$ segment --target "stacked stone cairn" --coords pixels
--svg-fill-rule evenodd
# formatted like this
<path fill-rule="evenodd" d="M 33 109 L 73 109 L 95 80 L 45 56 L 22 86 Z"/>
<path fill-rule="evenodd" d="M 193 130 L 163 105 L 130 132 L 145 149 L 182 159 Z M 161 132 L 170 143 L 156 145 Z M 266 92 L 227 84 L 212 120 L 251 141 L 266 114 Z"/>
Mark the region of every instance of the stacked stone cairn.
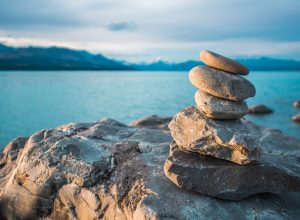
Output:
<path fill-rule="evenodd" d="M 198 66 L 193 68 L 189 74 L 190 81 L 198 90 L 195 95 L 196 107 L 188 107 L 177 114 L 169 124 L 170 131 L 174 141 L 170 147 L 170 154 L 164 165 L 164 171 L 166 176 L 179 187 L 188 190 L 195 191 L 215 197 L 231 200 L 237 200 L 245 198 L 254 194 L 267 192 L 278 193 L 289 191 L 300 191 L 299 162 L 295 161 L 294 173 L 287 172 L 284 161 L 288 159 L 272 153 L 273 146 L 264 146 L 264 137 L 262 128 L 243 118 L 248 111 L 246 99 L 255 95 L 257 91 L 252 83 L 240 75 L 246 75 L 250 72 L 245 66 L 233 60 L 209 51 L 201 51 L 200 58 L 206 66 Z M 267 155 L 262 152 L 263 148 L 268 151 Z M 289 160 L 297 160 L 290 157 Z"/>

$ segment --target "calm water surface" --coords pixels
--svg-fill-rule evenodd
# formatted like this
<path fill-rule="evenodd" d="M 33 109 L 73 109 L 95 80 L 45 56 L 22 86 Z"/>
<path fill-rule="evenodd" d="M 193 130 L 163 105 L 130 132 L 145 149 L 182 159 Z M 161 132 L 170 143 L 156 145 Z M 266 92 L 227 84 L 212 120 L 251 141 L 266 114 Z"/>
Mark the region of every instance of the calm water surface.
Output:
<path fill-rule="evenodd" d="M 45 128 L 52 128 L 67 122 L 86 122 L 95 121 L 105 117 L 109 117 L 126 123 L 144 116 L 154 114 L 165 116 L 171 116 L 183 108 L 194 104 L 194 94 L 196 89 L 188 82 L 188 72 L 106 72 L 84 71 L 73 72 L 59 71 L 37 72 L 8 72 L 2 71 L 0 75 L 0 148 L 4 147 L 10 140 L 18 136 L 27 136 L 38 130 Z M 300 126 L 292 122 L 290 118 L 300 111 L 292 107 L 292 102 L 300 98 L 300 72 L 252 72 L 247 78 L 253 82 L 257 89 L 256 97 L 248 99 L 248 105 L 263 103 L 274 109 L 274 114 L 262 116 L 246 116 L 257 124 L 279 129 L 291 135 L 300 139 Z"/>

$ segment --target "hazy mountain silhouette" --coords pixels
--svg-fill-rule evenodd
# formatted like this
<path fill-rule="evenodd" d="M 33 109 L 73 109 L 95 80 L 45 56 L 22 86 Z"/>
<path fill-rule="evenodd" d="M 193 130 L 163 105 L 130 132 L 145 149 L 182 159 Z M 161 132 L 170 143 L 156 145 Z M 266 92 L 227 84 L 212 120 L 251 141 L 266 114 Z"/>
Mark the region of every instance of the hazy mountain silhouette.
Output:
<path fill-rule="evenodd" d="M 36 47 L 12 48 L 4 45 L 0 45 L 0 69 L 5 70 L 128 70 L 132 69 L 132 67 L 125 65 L 121 62 L 110 59 L 103 56 L 99 54 L 95 55 L 89 53 L 85 51 L 72 50 L 70 49 L 55 47 L 46 48 Z"/>
<path fill-rule="evenodd" d="M 108 58 L 100 54 L 95 55 L 85 51 L 56 47 L 42 48 L 44 47 L 23 47 L 17 48 L 6 46 L 0 43 L 0 70 L 132 70 L 155 71 L 177 71 L 188 70 L 197 65 L 203 65 L 203 62 L 191 60 L 185 62 L 175 63 L 160 61 L 149 63 L 137 63 L 139 64 L 128 63 Z M 252 70 L 300 70 L 300 61 L 292 60 L 277 59 L 265 57 L 260 58 L 238 59 L 238 61 L 246 65 Z"/>

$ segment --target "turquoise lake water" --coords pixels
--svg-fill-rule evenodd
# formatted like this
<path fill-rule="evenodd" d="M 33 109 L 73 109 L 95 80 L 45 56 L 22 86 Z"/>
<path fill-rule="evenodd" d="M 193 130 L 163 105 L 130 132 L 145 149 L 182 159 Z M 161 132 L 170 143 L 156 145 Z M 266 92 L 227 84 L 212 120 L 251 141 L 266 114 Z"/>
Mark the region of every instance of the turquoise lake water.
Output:
<path fill-rule="evenodd" d="M 9 141 L 18 136 L 27 136 L 42 128 L 52 128 L 67 122 L 86 122 L 95 121 L 105 117 L 109 117 L 126 123 L 144 116 L 155 114 L 165 116 L 171 116 L 183 108 L 194 104 L 194 94 L 196 90 L 189 82 L 187 72 L 138 72 L 130 71 L 126 72 L 66 71 L 25 72 L 21 71 L 10 72 L 2 71 L 0 75 L 0 148 L 4 147 Z M 291 117 L 300 112 L 300 110 L 292 107 L 292 102 L 300 98 L 300 72 L 252 72 L 246 78 L 253 82 L 257 89 L 257 95 L 247 100 L 249 105 L 264 103 L 274 109 L 274 114 L 259 116 L 245 116 L 257 124 L 279 129 L 288 134 L 300 139 L 300 126 L 290 121 Z"/>

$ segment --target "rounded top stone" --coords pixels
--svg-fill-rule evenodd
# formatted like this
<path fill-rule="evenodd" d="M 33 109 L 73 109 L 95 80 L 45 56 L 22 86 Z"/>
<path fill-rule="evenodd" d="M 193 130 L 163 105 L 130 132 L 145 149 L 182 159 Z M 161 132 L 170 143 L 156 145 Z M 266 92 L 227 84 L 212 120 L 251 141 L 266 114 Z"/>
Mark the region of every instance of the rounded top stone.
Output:
<path fill-rule="evenodd" d="M 223 56 L 219 54 L 210 51 L 204 50 L 200 52 L 200 58 L 203 62 L 205 64 L 211 67 L 212 67 L 225 71 L 241 75 L 245 75 L 249 74 L 249 71 L 247 67 L 242 64 L 231 59 Z"/>

